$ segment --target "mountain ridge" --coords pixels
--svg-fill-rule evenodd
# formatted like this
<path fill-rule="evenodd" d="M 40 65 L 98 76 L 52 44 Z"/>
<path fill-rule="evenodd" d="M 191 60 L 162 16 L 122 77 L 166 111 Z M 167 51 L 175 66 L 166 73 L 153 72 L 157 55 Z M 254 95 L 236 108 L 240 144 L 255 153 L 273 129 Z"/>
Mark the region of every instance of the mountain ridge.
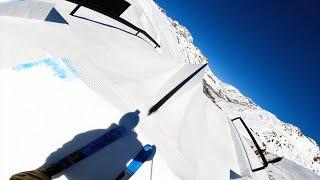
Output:
<path fill-rule="evenodd" d="M 223 82 L 209 69 L 208 69 L 203 80 L 204 92 L 214 103 L 216 105 L 227 114 L 230 119 L 240 116 L 244 119 L 261 142 L 267 149 L 270 152 L 289 159 L 309 169 L 320 176 L 320 151 L 319 146 L 316 141 L 302 133 L 301 129 L 292 124 L 284 122 L 279 119 L 273 114 L 257 105 L 254 101 L 242 94 L 238 89 L 231 85 Z M 178 44 L 179 44 L 181 53 L 183 54 L 187 63 L 196 64 L 207 63 L 208 59 L 204 56 L 199 48 L 194 45 L 192 35 L 190 31 L 176 20 L 174 20 L 167 15 L 165 10 L 155 3 L 166 17 L 177 37 Z M 263 126 L 268 124 L 268 128 Z M 258 121 L 261 120 L 262 124 Z M 278 125 L 281 128 L 277 128 Z"/>

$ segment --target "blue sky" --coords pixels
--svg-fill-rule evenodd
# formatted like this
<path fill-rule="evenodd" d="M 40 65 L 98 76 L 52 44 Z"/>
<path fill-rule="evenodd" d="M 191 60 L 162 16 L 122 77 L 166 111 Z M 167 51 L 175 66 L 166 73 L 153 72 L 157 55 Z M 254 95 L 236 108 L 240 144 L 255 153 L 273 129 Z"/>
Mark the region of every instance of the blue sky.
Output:
<path fill-rule="evenodd" d="M 320 77 L 319 73 L 320 67 L 320 0 L 280 0 L 256 1 L 201 0 L 155 0 L 158 4 L 166 10 L 167 14 L 188 28 L 193 35 L 195 43 L 209 60 L 209 64 L 217 76 L 225 82 L 232 84 L 247 96 L 254 100 L 257 104 L 270 111 L 283 121 L 296 125 L 307 135 L 320 142 L 320 122 L 319 118 L 320 106 Z"/>

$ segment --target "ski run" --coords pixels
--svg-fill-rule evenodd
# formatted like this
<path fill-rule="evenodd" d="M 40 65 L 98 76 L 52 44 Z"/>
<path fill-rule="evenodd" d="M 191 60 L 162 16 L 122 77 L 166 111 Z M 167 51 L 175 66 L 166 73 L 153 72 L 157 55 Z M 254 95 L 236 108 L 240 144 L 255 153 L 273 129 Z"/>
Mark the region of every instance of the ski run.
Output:
<path fill-rule="evenodd" d="M 302 134 L 297 127 L 282 122 L 269 112 L 265 111 L 233 87 L 220 81 L 211 71 L 206 59 L 192 42 L 192 36 L 187 29 L 167 16 L 164 10 L 151 0 L 127 0 L 114 9 L 100 9 L 95 5 L 104 1 L 52 0 L 0 0 L 0 160 L 0 179 L 9 179 L 13 174 L 38 169 L 54 179 L 86 180 L 133 179 L 173 180 L 252 179 L 256 180 L 275 179 L 319 179 L 320 169 L 320 152 L 317 143 Z"/>

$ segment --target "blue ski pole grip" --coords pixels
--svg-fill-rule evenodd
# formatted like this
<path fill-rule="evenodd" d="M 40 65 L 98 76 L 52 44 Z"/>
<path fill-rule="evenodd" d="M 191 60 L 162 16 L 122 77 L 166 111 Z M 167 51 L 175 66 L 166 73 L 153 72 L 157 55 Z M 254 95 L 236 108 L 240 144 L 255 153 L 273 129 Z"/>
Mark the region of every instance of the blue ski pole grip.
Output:
<path fill-rule="evenodd" d="M 142 165 L 144 162 L 148 160 L 148 159 L 151 155 L 153 151 L 153 146 L 152 146 L 148 144 L 144 146 L 142 152 L 141 150 L 138 154 L 129 165 L 127 169 L 126 168 L 126 173 L 130 174 L 134 174 Z"/>
<path fill-rule="evenodd" d="M 128 164 L 125 170 L 124 170 L 117 176 L 116 180 L 126 180 L 130 179 L 131 175 L 132 177 L 144 163 L 146 161 L 153 157 L 153 153 L 155 153 L 156 148 L 154 145 L 152 146 L 148 144 L 144 146 L 140 151 L 129 164 L 129 166 Z"/>
<path fill-rule="evenodd" d="M 149 151 L 153 149 L 154 148 L 150 145 L 148 144 L 144 146 L 144 150 L 147 151 Z"/>

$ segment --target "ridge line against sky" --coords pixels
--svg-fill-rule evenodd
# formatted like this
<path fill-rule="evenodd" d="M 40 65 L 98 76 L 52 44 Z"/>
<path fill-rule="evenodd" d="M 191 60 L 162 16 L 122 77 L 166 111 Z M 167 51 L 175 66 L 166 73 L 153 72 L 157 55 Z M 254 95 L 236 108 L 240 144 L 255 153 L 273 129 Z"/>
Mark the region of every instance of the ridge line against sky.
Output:
<path fill-rule="evenodd" d="M 184 1 L 180 0 L 171 1 L 163 0 L 155 0 L 169 16 L 179 22 L 189 30 L 194 38 L 194 42 L 208 59 L 213 71 L 221 80 L 234 86 L 260 106 L 273 113 L 282 121 L 293 124 L 300 128 L 305 135 L 309 136 L 319 144 L 320 140 L 318 113 L 320 98 L 320 82 L 317 77 L 320 66 L 320 10 L 320 1 L 312 0 L 308 1 L 278 1 L 274 0 L 262 2 L 249 0 L 240 2 L 235 0 L 227 1 L 205 0 L 200 2 L 195 0 Z"/>

